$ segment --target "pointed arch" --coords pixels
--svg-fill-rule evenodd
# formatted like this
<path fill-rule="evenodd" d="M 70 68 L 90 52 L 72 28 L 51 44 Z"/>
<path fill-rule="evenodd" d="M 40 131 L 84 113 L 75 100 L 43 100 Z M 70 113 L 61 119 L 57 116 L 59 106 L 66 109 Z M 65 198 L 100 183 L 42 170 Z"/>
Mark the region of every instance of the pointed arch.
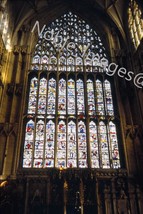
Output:
<path fill-rule="evenodd" d="M 69 12 L 54 21 L 48 26 L 46 26 L 36 45 L 31 64 L 31 69 L 29 72 L 29 91 L 27 112 L 28 118 L 34 118 L 31 120 L 27 119 L 24 143 L 23 164 L 23 168 L 52 168 L 56 167 L 81 168 L 100 168 L 105 169 L 114 168 L 121 168 L 119 153 L 116 127 L 111 85 L 110 81 L 106 80 L 105 73 L 108 62 L 106 51 L 100 38 L 95 31 L 90 25 L 73 13 Z M 116 150 L 116 160 L 115 157 L 115 148 Z M 31 131 L 27 130 L 31 127 Z"/>

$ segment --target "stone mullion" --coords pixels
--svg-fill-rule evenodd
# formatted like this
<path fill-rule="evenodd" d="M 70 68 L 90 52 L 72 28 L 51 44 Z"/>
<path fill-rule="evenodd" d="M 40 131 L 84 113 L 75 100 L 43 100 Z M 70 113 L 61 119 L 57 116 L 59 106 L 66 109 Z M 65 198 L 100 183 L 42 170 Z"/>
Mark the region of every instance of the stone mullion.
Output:
<path fill-rule="evenodd" d="M 112 197 L 113 209 L 113 213 L 117 214 L 115 213 L 117 213 L 117 201 L 116 194 L 115 183 L 114 178 L 111 182 L 111 189 Z"/>
<path fill-rule="evenodd" d="M 55 103 L 56 101 L 55 110 L 55 149 L 54 164 L 55 168 L 57 164 L 57 139 L 58 129 L 57 131 L 58 123 L 58 99 L 59 89 L 58 91 L 59 87 L 58 88 L 59 84 L 59 74 L 60 76 L 59 71 L 56 76 L 56 95 L 55 100 L 56 98 Z M 59 57 L 58 55 L 58 59 L 59 61 Z"/>
<path fill-rule="evenodd" d="M 107 187 L 105 183 L 104 192 L 105 206 L 106 214 L 111 213 L 112 213 L 111 201 L 110 190 L 109 186 L 107 184 Z"/>
<path fill-rule="evenodd" d="M 80 190 L 80 196 L 81 210 L 81 214 L 83 214 L 83 210 L 84 200 L 84 187 L 82 177 L 80 180 L 80 188 L 79 186 Z"/>
<path fill-rule="evenodd" d="M 139 214 L 142 214 L 143 208 L 143 194 L 140 190 L 139 186 L 136 187 L 137 200 L 138 206 Z"/>
<path fill-rule="evenodd" d="M 8 144 L 9 140 L 9 135 L 6 135 L 5 149 L 4 154 L 3 166 L 2 171 L 2 179 L 5 179 L 6 177 L 6 172 L 7 158 L 8 158 L 7 155 L 8 150 L 8 146 L 9 142 Z"/>
<path fill-rule="evenodd" d="M 27 179 L 26 184 L 26 188 L 25 201 L 24 214 L 27 214 L 28 212 L 28 205 L 29 191 L 29 179 Z"/>
<path fill-rule="evenodd" d="M 64 214 L 66 214 L 67 200 L 67 193 L 68 185 L 66 180 L 65 180 L 63 185 L 64 197 Z"/>
<path fill-rule="evenodd" d="M 18 91 L 16 91 L 18 98 L 19 102 L 17 103 L 21 102 L 21 107 L 18 116 L 20 119 L 20 120 L 19 124 L 23 124 L 23 114 L 25 106 L 24 103 L 25 103 L 26 93 L 26 89 L 28 88 L 23 86 L 26 85 L 27 85 L 28 80 L 28 76 L 26 71 L 28 63 L 29 61 L 30 63 L 29 55 L 27 54 L 28 50 L 28 48 L 27 46 L 23 46 L 21 49 L 22 57 L 22 65 L 23 65 L 21 69 L 21 73 L 19 79 L 19 83 L 17 84 L 18 88 Z M 18 167 L 19 160 L 19 156 L 21 147 L 21 143 L 19 143 L 16 148 L 15 155 L 16 158 L 15 158 L 13 166 L 13 174 L 17 173 L 16 172 L 16 168 Z M 22 141 L 22 134 L 23 126 L 19 126 L 19 129 L 17 135 L 17 139 L 21 139 Z M 25 87 L 25 92 L 24 90 Z M 17 90 L 17 87 L 16 88 Z"/>
<path fill-rule="evenodd" d="M 100 204 L 99 191 L 99 182 L 97 178 L 96 177 L 96 181 L 95 192 L 97 204 L 97 213 L 101 213 L 100 210 Z"/>
<path fill-rule="evenodd" d="M 129 180 L 128 185 L 128 189 L 130 204 L 130 208 L 132 212 L 132 213 L 137 214 L 138 213 L 137 210 L 137 206 L 135 192 L 135 188 L 130 182 Z"/>
<path fill-rule="evenodd" d="M 47 209 L 48 210 L 49 210 L 50 200 L 50 192 L 51 194 L 50 189 L 51 184 L 50 181 L 51 183 L 50 178 L 48 178 L 46 188 L 47 188 L 46 193 L 46 203 L 47 207 L 46 205 Z"/>

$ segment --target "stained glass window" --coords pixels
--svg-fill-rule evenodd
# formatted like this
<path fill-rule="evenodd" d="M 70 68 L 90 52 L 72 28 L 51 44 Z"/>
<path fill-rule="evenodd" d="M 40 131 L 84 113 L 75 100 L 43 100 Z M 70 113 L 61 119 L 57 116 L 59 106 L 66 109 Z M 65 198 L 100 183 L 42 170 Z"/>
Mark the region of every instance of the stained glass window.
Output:
<path fill-rule="evenodd" d="M 67 146 L 68 150 L 67 155 L 68 161 L 67 166 L 71 168 L 73 167 L 77 167 L 77 151 L 76 153 L 77 149 L 76 136 L 76 125 L 74 121 L 70 121 L 68 124 L 68 138 L 67 143 L 68 141 Z"/>
<path fill-rule="evenodd" d="M 113 104 L 111 90 L 110 82 L 106 80 L 104 82 L 105 99 L 106 113 L 108 115 L 113 116 L 114 114 L 113 108 Z"/>
<path fill-rule="evenodd" d="M 106 79 L 105 72 L 108 65 L 108 60 L 105 49 L 100 38 L 94 30 L 84 21 L 70 12 L 53 21 L 50 26 L 46 26 L 36 45 L 33 55 L 31 63 L 29 79 L 29 89 L 27 93 L 28 100 L 27 109 L 27 120 L 25 126 L 24 151 L 23 156 L 23 168 L 82 168 L 99 168 L 105 169 L 114 168 L 121 168 L 118 141 L 118 133 L 116 127 L 113 101 L 110 81 Z"/>
<path fill-rule="evenodd" d="M 68 114 L 75 114 L 75 81 L 71 79 L 69 79 L 68 82 Z"/>
<path fill-rule="evenodd" d="M 97 111 L 96 109 L 97 115 L 105 115 L 104 101 L 103 94 L 102 82 L 100 80 L 96 80 L 96 95 L 97 109 L 96 107 Z"/>
<path fill-rule="evenodd" d="M 66 114 L 66 81 L 63 79 L 62 78 L 59 82 L 58 89 L 59 87 L 59 92 L 58 107 L 58 114 Z"/>
<path fill-rule="evenodd" d="M 107 130 L 106 126 L 104 122 L 100 122 L 99 125 L 98 129 L 99 135 L 99 139 L 100 145 L 99 143 L 101 158 L 101 167 L 104 168 L 110 168 L 110 163 L 109 159 L 110 161 L 109 150 L 109 146 L 107 136 Z"/>
<path fill-rule="evenodd" d="M 119 168 L 120 166 L 119 150 L 118 145 L 117 137 L 116 128 L 115 124 L 111 121 L 109 123 L 109 135 L 110 145 L 110 149 L 112 160 L 112 164 L 113 168 Z"/>
<path fill-rule="evenodd" d="M 28 110 L 28 114 L 35 114 L 36 112 L 37 95 L 38 85 L 38 81 L 36 77 L 32 78 L 34 79 L 31 79 L 30 89 L 29 93 L 29 97 Z"/>
<path fill-rule="evenodd" d="M 41 114 L 45 114 L 46 112 L 46 99 L 47 85 L 47 80 L 44 78 L 43 77 L 40 81 L 39 93 L 38 100 L 38 113 Z"/>
<path fill-rule="evenodd" d="M 41 168 L 43 167 L 43 163 L 44 147 L 44 133 L 45 125 L 43 120 L 39 120 L 36 125 L 35 141 L 35 145 L 34 148 L 35 146 L 34 153 L 34 160 L 33 167 L 37 168 Z"/>
<path fill-rule="evenodd" d="M 23 163 L 23 167 L 30 168 L 28 167 L 32 167 L 32 155 L 33 151 L 34 137 L 34 127 L 35 125 L 33 120 L 31 120 L 27 122 L 26 126 L 25 137 L 24 150 Z"/>
<path fill-rule="evenodd" d="M 93 81 L 92 82 L 89 78 L 89 80 L 87 80 L 87 90 L 88 104 L 88 109 L 89 115 L 91 115 L 95 114 L 95 101 L 94 96 L 95 98 L 94 94 Z"/>
<path fill-rule="evenodd" d="M 57 142 L 57 157 L 56 166 L 59 167 L 66 167 L 66 125 L 64 121 L 62 119 L 60 122 L 59 120 L 58 127 Z"/>
<path fill-rule="evenodd" d="M 50 114 L 55 114 L 55 110 L 56 98 L 56 80 L 52 78 L 51 78 L 48 83 L 48 98 L 47 102 L 48 104 L 47 109 L 47 113 Z"/>
<path fill-rule="evenodd" d="M 79 167 L 82 168 L 86 168 L 87 166 L 87 151 L 86 136 L 86 127 L 84 122 L 83 121 L 79 121 L 78 124 L 78 151 L 79 163 Z"/>
<path fill-rule="evenodd" d="M 77 86 L 76 84 L 77 92 L 77 113 L 80 114 L 84 114 L 85 112 L 84 97 L 84 87 L 83 82 L 80 78 L 78 81 L 77 79 Z"/>
<path fill-rule="evenodd" d="M 48 123 L 47 121 L 46 128 L 46 139 L 45 143 L 46 141 L 45 148 L 45 167 L 54 167 L 54 158 L 55 142 L 55 125 L 53 121 L 51 119 Z"/>
<path fill-rule="evenodd" d="M 137 48 L 139 45 L 143 37 L 143 25 L 142 12 L 135 0 L 130 0 L 130 3 L 128 11 L 128 22 L 130 33 L 131 38 L 135 48 Z"/>
<path fill-rule="evenodd" d="M 98 138 L 97 131 L 97 127 L 95 123 L 96 122 L 91 121 L 89 124 L 89 132 L 90 148 L 91 163 L 91 167 L 94 168 L 99 168 L 99 151 Z"/>

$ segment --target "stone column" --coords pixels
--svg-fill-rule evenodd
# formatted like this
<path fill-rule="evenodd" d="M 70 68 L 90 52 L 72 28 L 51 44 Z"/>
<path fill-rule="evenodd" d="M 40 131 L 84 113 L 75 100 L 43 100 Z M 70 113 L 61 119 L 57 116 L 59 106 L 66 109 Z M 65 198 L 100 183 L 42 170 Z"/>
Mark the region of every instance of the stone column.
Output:
<path fill-rule="evenodd" d="M 81 178 L 80 180 L 80 196 L 81 210 L 81 214 L 83 214 L 83 210 L 84 198 L 84 193 L 83 182 Z"/>
<path fill-rule="evenodd" d="M 130 204 L 131 213 L 136 214 L 138 214 L 137 209 L 137 205 L 135 192 L 135 188 L 129 181 L 128 183 L 128 190 L 129 194 Z"/>
<path fill-rule="evenodd" d="M 106 214 L 108 214 L 112 213 L 112 206 L 111 201 L 110 188 L 109 186 L 105 184 L 104 191 L 105 205 Z"/>
<path fill-rule="evenodd" d="M 114 180 L 110 181 L 113 183 L 111 183 L 112 187 L 112 196 L 113 206 L 113 210 L 115 214 L 117 213 L 117 202 L 116 195 L 115 182 Z"/>
<path fill-rule="evenodd" d="M 67 194 L 68 184 L 66 180 L 64 182 L 64 214 L 66 214 L 67 200 Z"/>
<path fill-rule="evenodd" d="M 29 191 L 29 179 L 27 179 L 26 186 L 26 192 L 25 197 L 25 201 L 24 214 L 27 214 L 28 212 L 28 205 Z"/>
<path fill-rule="evenodd" d="M 139 214 L 142 214 L 143 212 L 143 194 L 140 190 L 140 189 L 138 185 L 136 189 L 137 197 L 138 208 L 139 210 Z"/>

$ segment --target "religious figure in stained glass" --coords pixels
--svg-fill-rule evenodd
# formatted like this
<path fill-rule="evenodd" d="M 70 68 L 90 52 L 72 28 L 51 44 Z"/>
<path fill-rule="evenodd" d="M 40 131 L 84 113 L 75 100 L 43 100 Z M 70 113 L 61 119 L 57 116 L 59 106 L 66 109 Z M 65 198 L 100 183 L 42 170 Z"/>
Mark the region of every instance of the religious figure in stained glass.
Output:
<path fill-rule="evenodd" d="M 121 168 L 119 150 L 112 94 L 110 81 L 105 78 L 105 72 L 108 65 L 108 60 L 105 49 L 99 36 L 86 22 L 70 12 L 53 21 L 50 26 L 46 26 L 36 45 L 32 60 L 29 78 L 29 83 L 27 113 L 27 121 L 25 125 L 24 154 L 23 152 L 23 168 L 52 168 L 56 167 L 71 168 L 100 168 L 105 169 L 114 168 Z"/>

